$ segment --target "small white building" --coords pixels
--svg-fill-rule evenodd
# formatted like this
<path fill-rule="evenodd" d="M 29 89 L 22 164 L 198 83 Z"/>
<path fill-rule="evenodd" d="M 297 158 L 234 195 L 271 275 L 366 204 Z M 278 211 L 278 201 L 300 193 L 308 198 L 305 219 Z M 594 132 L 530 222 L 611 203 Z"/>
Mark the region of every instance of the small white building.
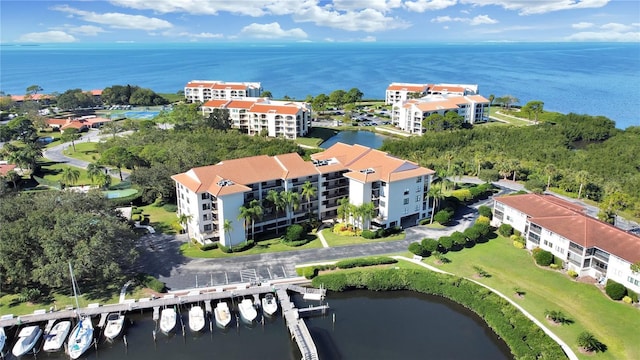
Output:
<path fill-rule="evenodd" d="M 283 137 L 289 139 L 294 139 L 307 134 L 311 127 L 311 106 L 306 102 L 277 101 L 266 98 L 258 98 L 253 97 L 241 99 L 219 99 L 206 101 L 201 107 L 204 116 L 216 109 L 228 109 L 232 128 L 238 129 L 242 132 L 251 135 L 256 135 L 266 130 L 269 137 Z"/>
<path fill-rule="evenodd" d="M 263 89 L 260 82 L 229 82 L 213 80 L 192 80 L 185 85 L 184 89 L 184 93 L 186 101 L 191 103 L 195 102 L 199 102 L 203 103 L 209 100 L 216 99 L 234 99 L 250 97 L 259 97 Z"/>
<path fill-rule="evenodd" d="M 421 98 L 427 95 L 454 95 L 461 96 L 478 94 L 478 85 L 464 84 L 429 84 L 407 83 L 399 83 L 395 82 L 390 84 L 386 90 L 385 97 L 385 104 L 389 105 L 404 102 L 412 98 Z"/>
<path fill-rule="evenodd" d="M 492 225 L 497 227 L 503 224 L 509 224 L 522 233 L 526 240 L 526 248 L 531 249 L 538 247 L 552 253 L 555 257 L 563 260 L 566 268 L 576 271 L 580 276 L 591 276 L 604 284 L 607 278 L 617 282 L 640 294 L 640 273 L 631 272 L 631 265 L 640 261 L 640 237 L 588 216 L 584 214 L 583 208 L 577 205 L 549 195 L 525 194 L 524 195 L 504 196 L 495 199 L 494 204 Z"/>
<path fill-rule="evenodd" d="M 214 165 L 195 168 L 172 177 L 176 184 L 178 215 L 184 214 L 190 217 L 187 228 L 190 237 L 202 243 L 217 241 L 226 246 L 239 244 L 246 239 L 244 222 L 238 219 L 241 206 L 245 206 L 253 200 L 258 200 L 263 208 L 263 216 L 254 222 L 256 233 L 286 228 L 289 224 L 307 220 L 309 212 L 319 219 L 336 217 L 340 199 L 348 197 L 351 204 L 358 205 L 368 202 L 374 203 L 375 214 L 364 227 L 384 228 L 398 226 L 406 227 L 416 225 L 420 219 L 430 216 L 428 193 L 433 171 L 409 161 L 398 159 L 383 152 L 358 145 L 349 145 L 338 143 L 323 152 L 311 155 L 313 161 L 305 161 L 296 153 L 273 156 L 264 155 L 224 161 Z M 301 197 L 300 208 L 284 210 L 276 208 L 268 199 L 271 189 L 277 192 L 288 191 L 301 193 L 303 184 L 308 181 L 316 188 L 316 195 L 308 203 Z M 225 221 L 228 225 L 225 232 Z"/>

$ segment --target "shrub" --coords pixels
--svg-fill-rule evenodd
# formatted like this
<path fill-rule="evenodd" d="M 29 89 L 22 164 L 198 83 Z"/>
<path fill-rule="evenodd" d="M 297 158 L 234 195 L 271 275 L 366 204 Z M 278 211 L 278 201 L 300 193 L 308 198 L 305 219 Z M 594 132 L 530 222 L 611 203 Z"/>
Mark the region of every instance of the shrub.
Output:
<path fill-rule="evenodd" d="M 460 190 L 456 190 L 452 191 L 451 196 L 452 196 L 462 203 L 462 202 L 466 202 L 472 199 L 473 197 L 470 190 L 468 189 L 458 189 Z"/>
<path fill-rule="evenodd" d="M 428 256 L 426 255 L 426 251 L 424 248 L 420 243 L 416 242 L 412 242 L 408 247 L 408 251 L 416 255 L 423 256 Z"/>
<path fill-rule="evenodd" d="M 453 212 L 451 212 L 445 209 L 446 210 L 441 210 L 437 212 L 434 216 L 434 221 L 435 221 L 442 225 L 446 225 L 451 219 L 453 215 Z"/>
<path fill-rule="evenodd" d="M 473 226 L 464 230 L 464 234 L 466 238 L 470 241 L 475 242 L 481 237 L 481 234 L 478 228 L 477 228 Z"/>
<path fill-rule="evenodd" d="M 490 233 L 491 229 L 489 224 L 482 223 L 476 222 L 477 223 L 473 225 L 473 229 L 474 228 L 480 233 L 481 237 L 487 236 Z"/>
<path fill-rule="evenodd" d="M 505 237 L 510 237 L 513 233 L 513 227 L 509 224 L 501 224 L 498 229 L 499 234 Z"/>
<path fill-rule="evenodd" d="M 631 298 L 632 297 L 626 296 L 625 295 L 622 299 L 623 302 L 629 304 L 631 304 L 633 302 Z"/>
<path fill-rule="evenodd" d="M 301 225 L 297 224 L 293 224 L 287 228 L 286 233 L 284 237 L 284 241 L 287 242 L 291 242 L 298 241 L 304 239 L 306 233 L 304 229 Z"/>
<path fill-rule="evenodd" d="M 141 219 L 140 222 L 141 225 L 149 225 L 150 221 L 149 216 L 146 216 L 145 214 L 144 218 Z"/>
<path fill-rule="evenodd" d="M 606 294 L 612 299 L 617 301 L 622 299 L 626 294 L 627 290 L 623 285 L 616 282 L 612 280 L 608 280 L 605 289 Z"/>
<path fill-rule="evenodd" d="M 28 289 L 23 289 L 19 294 L 17 298 L 19 302 L 34 302 L 40 299 L 41 295 L 42 295 L 40 290 L 36 288 L 30 288 Z"/>
<path fill-rule="evenodd" d="M 137 214 L 133 215 L 132 214 L 131 220 L 134 221 L 140 221 L 141 219 L 141 215 Z"/>
<path fill-rule="evenodd" d="M 376 237 L 376 233 L 370 230 L 364 230 L 361 232 L 361 236 L 366 239 L 375 239 Z"/>
<path fill-rule="evenodd" d="M 498 170 L 490 169 L 481 169 L 478 175 L 479 179 L 480 179 L 487 182 L 498 181 L 500 177 L 499 171 Z"/>
<path fill-rule="evenodd" d="M 479 216 L 475 223 L 476 224 L 483 224 L 490 225 L 490 221 L 491 221 L 489 217 L 481 216 Z"/>
<path fill-rule="evenodd" d="M 297 247 L 302 246 L 316 239 L 314 238 L 309 237 L 305 237 L 304 239 L 296 241 L 283 241 L 284 244 L 290 247 Z"/>
<path fill-rule="evenodd" d="M 553 311 L 546 310 L 545 312 L 545 316 L 546 318 L 551 320 L 556 323 L 563 324 L 567 324 L 572 322 L 565 314 L 560 311 L 552 310 Z"/>
<path fill-rule="evenodd" d="M 354 236 L 356 235 L 354 230 L 352 226 L 350 225 L 345 224 L 341 223 L 339 223 L 334 226 L 333 231 L 335 233 L 342 236 Z"/>
<path fill-rule="evenodd" d="M 426 238 L 421 241 L 421 244 L 425 251 L 427 251 L 430 253 L 432 253 L 438 250 L 440 244 L 437 240 L 429 238 Z"/>
<path fill-rule="evenodd" d="M 560 268 L 560 266 L 554 263 L 552 263 L 551 265 L 550 263 L 550 268 L 556 270 Z"/>
<path fill-rule="evenodd" d="M 143 209 L 142 208 L 134 207 L 133 206 L 131 213 L 134 214 L 141 214 L 143 213 Z"/>
<path fill-rule="evenodd" d="M 340 269 L 345 269 L 357 267 L 376 266 L 374 265 L 390 264 L 397 263 L 397 260 L 389 257 L 379 256 L 381 257 L 370 257 L 351 259 L 344 260 L 337 262 L 335 266 Z"/>
<path fill-rule="evenodd" d="M 150 275 L 149 275 L 144 276 L 143 274 L 142 281 L 141 281 L 143 285 L 144 286 L 151 289 L 155 291 L 155 292 L 162 293 L 166 292 L 167 288 L 165 283 L 161 281 Z"/>
<path fill-rule="evenodd" d="M 307 267 L 296 269 L 299 275 L 303 276 L 308 279 L 311 279 L 318 275 L 318 270 L 316 267 L 310 266 L 308 267 Z"/>
<path fill-rule="evenodd" d="M 377 229 L 375 233 L 375 238 L 382 238 L 386 237 L 387 234 L 386 229 L 380 228 L 381 229 Z"/>
<path fill-rule="evenodd" d="M 453 244 L 453 240 L 451 237 L 447 236 L 444 236 L 439 238 L 439 243 L 442 248 L 446 251 L 448 251 L 452 248 Z"/>
<path fill-rule="evenodd" d="M 450 235 L 453 241 L 457 246 L 462 247 L 465 245 L 467 240 L 465 235 L 461 232 L 457 231 Z"/>
<path fill-rule="evenodd" d="M 571 269 L 567 271 L 567 275 L 574 279 L 578 277 L 578 273 L 575 271 Z"/>
<path fill-rule="evenodd" d="M 533 251 L 533 255 L 535 260 L 538 265 L 543 266 L 548 266 L 553 263 L 553 254 L 548 251 L 540 249 L 541 248 L 535 248 L 540 250 Z"/>
<path fill-rule="evenodd" d="M 170 212 L 177 212 L 177 205 L 173 204 L 164 204 L 162 207 L 165 211 Z"/>
<path fill-rule="evenodd" d="M 633 303 L 638 303 L 638 294 L 636 292 L 632 291 L 631 291 L 627 289 L 627 294 L 631 299 Z"/>
<path fill-rule="evenodd" d="M 482 216 L 486 217 L 490 219 L 492 218 L 492 209 L 488 206 L 483 205 L 478 208 L 478 212 L 480 216 Z"/>
<path fill-rule="evenodd" d="M 606 350 L 606 346 L 596 339 L 594 335 L 590 333 L 585 331 L 585 332 L 580 333 L 577 339 L 578 345 L 582 348 L 588 351 L 603 352 Z"/>
<path fill-rule="evenodd" d="M 515 241 L 513 241 L 513 246 L 519 249 L 524 249 L 525 247 L 526 246 L 522 243 L 518 241 L 513 240 Z"/>
<path fill-rule="evenodd" d="M 218 248 L 218 244 L 220 243 L 214 242 L 206 244 L 200 246 L 200 250 L 205 251 L 216 249 Z"/>

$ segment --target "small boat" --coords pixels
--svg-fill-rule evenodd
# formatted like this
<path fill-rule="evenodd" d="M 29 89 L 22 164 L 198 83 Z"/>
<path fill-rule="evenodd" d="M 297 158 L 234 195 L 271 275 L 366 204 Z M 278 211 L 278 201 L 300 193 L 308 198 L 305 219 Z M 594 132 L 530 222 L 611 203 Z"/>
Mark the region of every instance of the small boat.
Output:
<path fill-rule="evenodd" d="M 124 326 L 125 316 L 119 313 L 110 313 L 107 315 L 106 324 L 104 330 L 104 335 L 106 339 L 112 341 L 121 334 Z"/>
<path fill-rule="evenodd" d="M 273 315 L 278 310 L 278 306 L 275 298 L 273 294 L 271 293 L 267 293 L 263 299 L 261 300 L 262 304 L 263 312 L 268 315 Z"/>
<path fill-rule="evenodd" d="M 198 332 L 204 329 L 205 323 L 205 319 L 204 312 L 201 306 L 192 306 L 189 312 L 189 326 L 190 330 L 194 332 Z"/>
<path fill-rule="evenodd" d="M 242 319 L 247 322 L 251 323 L 255 320 L 257 316 L 257 312 L 253 304 L 252 300 L 248 299 L 244 299 L 238 304 L 238 308 Z"/>
<path fill-rule="evenodd" d="M 3 352 L 7 338 L 4 329 L 4 327 L 0 327 L 0 357 L 4 357 L 4 352 Z"/>
<path fill-rule="evenodd" d="M 12 350 L 13 355 L 17 357 L 24 355 L 33 349 L 42 334 L 42 330 L 39 326 L 35 325 L 33 326 L 29 326 L 24 328 L 19 332 L 18 339 Z"/>
<path fill-rule="evenodd" d="M 59 322 L 55 324 L 51 330 L 44 336 L 45 339 L 43 347 L 43 351 L 52 352 L 59 351 L 62 347 L 71 329 L 71 321 L 67 320 Z"/>
<path fill-rule="evenodd" d="M 217 325 L 223 328 L 224 328 L 230 323 L 231 319 L 231 315 L 230 311 L 226 302 L 222 301 L 217 304 L 215 309 L 214 310 L 214 314 L 216 322 Z"/>
<path fill-rule="evenodd" d="M 168 334 L 173 330 L 176 325 L 177 316 L 176 315 L 176 311 L 173 307 L 169 307 L 162 310 L 161 314 L 160 323 L 160 329 L 163 333 Z"/>
<path fill-rule="evenodd" d="M 71 359 L 77 359 L 92 345 L 93 341 L 93 335 L 94 331 L 92 322 L 90 317 L 82 317 L 73 329 L 70 336 L 68 342 L 68 352 Z"/>

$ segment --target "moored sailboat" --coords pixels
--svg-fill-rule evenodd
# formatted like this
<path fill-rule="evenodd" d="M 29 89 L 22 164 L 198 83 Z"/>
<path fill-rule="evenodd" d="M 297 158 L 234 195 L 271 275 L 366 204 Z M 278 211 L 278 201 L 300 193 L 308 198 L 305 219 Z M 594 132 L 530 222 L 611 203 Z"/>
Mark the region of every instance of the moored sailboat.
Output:
<path fill-rule="evenodd" d="M 91 318 L 87 316 L 81 318 L 72 331 L 69 337 L 68 353 L 71 359 L 77 359 L 92 345 L 93 341 L 93 336 L 94 330 Z"/>

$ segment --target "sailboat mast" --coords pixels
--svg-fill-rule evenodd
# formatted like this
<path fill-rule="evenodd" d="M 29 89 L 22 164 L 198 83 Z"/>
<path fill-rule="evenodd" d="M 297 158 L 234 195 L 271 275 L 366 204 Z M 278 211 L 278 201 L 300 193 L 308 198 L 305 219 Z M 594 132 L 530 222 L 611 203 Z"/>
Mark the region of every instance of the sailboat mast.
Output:
<path fill-rule="evenodd" d="M 73 270 L 71 264 L 71 262 L 69 262 L 69 266 L 72 283 L 73 291 L 77 309 L 81 309 L 80 308 L 78 301 L 76 286 L 75 278 L 74 277 Z"/>

